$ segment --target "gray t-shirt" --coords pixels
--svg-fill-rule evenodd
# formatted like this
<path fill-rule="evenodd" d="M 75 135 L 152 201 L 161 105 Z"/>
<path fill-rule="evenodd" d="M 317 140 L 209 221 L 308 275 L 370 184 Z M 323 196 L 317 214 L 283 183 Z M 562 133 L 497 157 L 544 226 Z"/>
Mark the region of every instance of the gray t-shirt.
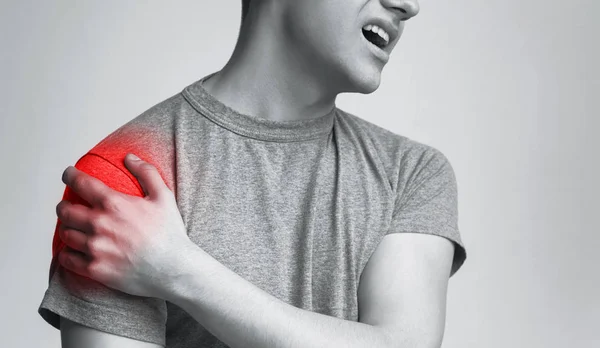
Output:
<path fill-rule="evenodd" d="M 189 85 L 181 92 L 152 107 L 110 134 L 80 159 L 76 165 L 123 192 L 139 192 L 140 186 L 122 164 L 125 153 L 132 152 L 158 167 L 165 182 L 174 193 L 190 239 L 217 260 L 250 282 L 283 301 L 300 308 L 352 321 L 359 321 L 357 293 L 361 272 L 380 241 L 386 234 L 407 232 L 433 234 L 449 239 L 456 246 L 451 276 L 457 271 L 466 259 L 466 252 L 458 230 L 457 185 L 453 169 L 447 159 L 439 150 L 394 133 L 337 108 L 318 118 L 290 122 L 274 121 L 242 114 L 226 106 L 209 94 L 201 84 L 213 73 Z M 98 283 L 93 286 L 79 286 L 91 282 L 61 268 L 54 257 L 50 269 L 50 282 L 37 312 L 49 323 L 59 329 L 59 316 L 99 330 L 172 348 L 227 347 L 178 306 L 160 299 L 137 297 L 108 288 Z"/>

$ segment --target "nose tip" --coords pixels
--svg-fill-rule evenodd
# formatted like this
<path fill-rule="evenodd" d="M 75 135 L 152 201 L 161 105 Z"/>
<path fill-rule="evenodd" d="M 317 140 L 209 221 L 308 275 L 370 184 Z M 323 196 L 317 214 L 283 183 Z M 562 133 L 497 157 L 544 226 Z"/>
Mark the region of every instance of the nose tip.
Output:
<path fill-rule="evenodd" d="M 416 1 L 403 1 L 401 5 L 393 8 L 401 12 L 401 21 L 405 21 L 415 16 L 419 13 L 420 8 L 418 2 Z"/>

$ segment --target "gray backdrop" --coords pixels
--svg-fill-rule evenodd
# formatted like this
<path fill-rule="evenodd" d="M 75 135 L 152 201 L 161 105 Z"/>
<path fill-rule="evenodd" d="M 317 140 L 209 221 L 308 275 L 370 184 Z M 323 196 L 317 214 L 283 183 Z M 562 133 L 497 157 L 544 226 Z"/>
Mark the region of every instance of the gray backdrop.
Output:
<path fill-rule="evenodd" d="M 450 280 L 446 330 L 443 348 L 485 347 L 492 348 L 518 347 L 541 348 L 590 347 L 600 343 L 599 254 L 600 243 L 598 137 L 600 58 L 598 46 L 600 2 L 592 0 L 533 0 L 527 1 L 477 0 L 421 1 L 421 14 L 409 21 L 389 64 L 385 67 L 381 88 L 371 95 L 342 94 L 337 106 L 385 128 L 439 148 L 451 160 L 457 176 L 459 191 L 459 224 L 469 255 L 465 266 Z M 0 1 L 0 130 L 1 196 L 0 268 L 2 311 L 0 318 L 2 347 L 60 347 L 60 334 L 36 314 L 46 286 L 55 221 L 55 208 L 65 188 L 60 179 L 62 171 L 114 129 L 208 73 L 220 69 L 230 56 L 237 36 L 240 14 L 240 1 L 15 1 Z"/>

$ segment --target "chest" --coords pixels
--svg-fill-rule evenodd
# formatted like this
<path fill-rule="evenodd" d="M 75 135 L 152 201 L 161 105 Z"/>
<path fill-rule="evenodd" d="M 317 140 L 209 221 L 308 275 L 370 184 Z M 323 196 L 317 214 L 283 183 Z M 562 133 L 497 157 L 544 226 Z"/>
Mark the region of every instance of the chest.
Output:
<path fill-rule="evenodd" d="M 296 292 L 310 293 L 316 288 L 336 283 L 349 285 L 356 289 L 361 271 L 386 231 L 391 216 L 393 199 L 384 176 L 357 152 L 341 152 L 335 145 L 326 148 L 306 147 L 294 151 L 280 147 L 276 149 L 232 148 L 197 153 L 194 158 L 178 164 L 178 204 L 191 240 L 216 259 L 246 279 L 281 298 L 292 298 Z"/>

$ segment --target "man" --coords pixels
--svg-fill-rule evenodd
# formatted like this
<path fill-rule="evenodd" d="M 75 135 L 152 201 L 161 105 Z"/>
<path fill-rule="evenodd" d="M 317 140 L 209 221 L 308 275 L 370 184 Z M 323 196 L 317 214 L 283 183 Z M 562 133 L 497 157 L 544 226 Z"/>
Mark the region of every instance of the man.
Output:
<path fill-rule="evenodd" d="M 236 49 L 223 69 L 198 80 L 173 97 L 159 103 L 105 138 L 62 175 L 67 186 L 63 200 L 57 207 L 58 222 L 54 238 L 50 283 L 39 309 L 40 316 L 60 330 L 64 347 L 439 347 L 443 338 L 448 280 L 467 258 L 457 225 L 457 191 L 455 175 L 446 157 L 437 149 L 393 133 L 335 107 L 336 96 L 342 92 L 372 93 L 380 84 L 381 72 L 401 35 L 406 20 L 418 14 L 417 0 L 253 0 L 243 2 L 242 24 Z M 133 160 L 127 153 L 136 154 L 141 160 Z"/>

